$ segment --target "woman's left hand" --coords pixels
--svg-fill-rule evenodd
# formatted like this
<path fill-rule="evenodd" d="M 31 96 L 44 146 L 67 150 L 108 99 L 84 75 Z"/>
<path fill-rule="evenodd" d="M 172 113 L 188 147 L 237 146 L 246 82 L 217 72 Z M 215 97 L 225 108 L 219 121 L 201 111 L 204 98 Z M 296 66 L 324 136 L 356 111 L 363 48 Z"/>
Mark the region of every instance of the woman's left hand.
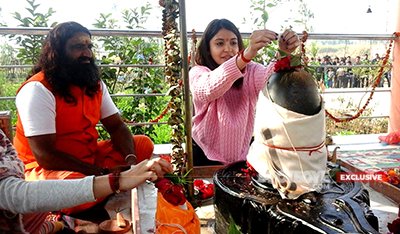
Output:
<path fill-rule="evenodd" d="M 295 32 L 290 29 L 287 29 L 280 35 L 278 45 L 279 45 L 279 49 L 283 51 L 288 54 L 292 53 L 301 43 L 298 36 Z"/>

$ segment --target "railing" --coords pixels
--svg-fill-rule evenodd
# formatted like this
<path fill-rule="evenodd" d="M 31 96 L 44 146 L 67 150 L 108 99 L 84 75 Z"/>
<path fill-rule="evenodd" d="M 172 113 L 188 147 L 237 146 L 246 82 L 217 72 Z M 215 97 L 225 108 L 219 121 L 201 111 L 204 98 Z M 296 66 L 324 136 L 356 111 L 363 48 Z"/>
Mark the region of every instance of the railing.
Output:
<path fill-rule="evenodd" d="M 308 33 L 308 39 L 315 40 L 388 40 L 397 38 L 391 34 L 330 34 Z M 142 37 L 157 37 L 162 38 L 161 31 L 132 30 L 110 29 L 89 29 L 93 36 L 119 36 Z M 46 35 L 51 28 L 37 27 L 36 28 L 22 27 L 15 28 L 9 27 L 0 27 L 0 35 Z M 250 38 L 251 33 L 245 32 L 241 34 L 243 38 Z M 201 37 L 204 32 L 195 32 L 196 37 Z M 186 35 L 191 37 L 192 33 L 191 32 Z"/>
<path fill-rule="evenodd" d="M 395 36 L 390 34 L 326 34 L 308 33 L 308 40 L 390 40 L 395 38 Z M 161 31 L 126 30 L 114 29 L 90 29 L 92 35 L 101 37 L 104 36 L 138 37 L 155 37 L 162 38 Z M 27 28 L 22 27 L 16 28 L 4 27 L 0 27 L 0 35 L 46 35 L 51 28 Z M 164 67 L 164 64 L 108 64 L 102 64 L 98 67 L 124 67 L 149 68 Z M 325 73 L 327 68 L 351 67 L 353 68 L 358 67 L 362 68 L 371 67 L 377 67 L 380 65 L 355 65 L 351 66 L 345 65 L 324 65 L 318 67 L 323 67 Z M 160 93 L 156 94 L 113 94 L 112 97 L 135 97 L 158 96 L 164 96 L 165 94 Z M 328 89 L 321 93 L 326 94 L 337 92 L 344 93 L 354 93 L 358 92 L 361 93 L 370 92 L 367 90 L 356 90 L 348 89 L 339 91 L 331 89 Z M 22 65 L 5 64 L 0 65 L 0 69 L 19 69 L 30 68 L 32 65 Z M 7 101 L 14 100 L 15 96 L 13 97 L 0 97 L 0 101 Z M 389 117 L 380 115 L 378 116 L 364 116 L 359 118 L 385 118 Z M 159 124 L 147 122 L 145 123 L 135 123 L 132 125 L 140 125 Z M 390 89 L 377 89 L 376 92 L 390 92 Z M 242 33 L 242 38 L 248 38 L 251 33 Z M 195 32 L 196 37 L 201 37 L 202 32 Z M 191 37 L 192 33 L 187 33 L 187 37 Z"/>

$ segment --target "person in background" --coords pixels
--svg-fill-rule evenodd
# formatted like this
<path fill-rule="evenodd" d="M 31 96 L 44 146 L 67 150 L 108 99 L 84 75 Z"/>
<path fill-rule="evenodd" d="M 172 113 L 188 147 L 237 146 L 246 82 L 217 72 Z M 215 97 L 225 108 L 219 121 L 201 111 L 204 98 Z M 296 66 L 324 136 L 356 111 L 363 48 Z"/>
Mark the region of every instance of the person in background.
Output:
<path fill-rule="evenodd" d="M 352 70 L 353 72 L 354 81 L 352 87 L 355 88 L 359 88 L 360 86 L 360 77 L 362 69 L 359 67 L 357 66 L 361 65 L 361 57 L 356 55 L 354 63 L 355 67 L 354 66 Z"/>
<path fill-rule="evenodd" d="M 381 60 L 381 58 L 377 52 L 375 55 L 375 56 L 371 61 L 372 64 L 378 64 Z"/>
<path fill-rule="evenodd" d="M 115 183 L 110 177 L 112 174 L 100 176 L 87 176 L 81 179 L 65 180 L 45 180 L 33 182 L 24 180 L 24 164 L 17 156 L 16 152 L 10 141 L 0 128 L 0 233 L 54 233 L 64 229 L 64 223 L 55 221 L 56 222 L 45 221 L 50 211 L 75 206 L 83 203 L 92 202 L 99 198 L 107 196 L 113 193 L 115 189 L 127 191 L 133 189 L 147 180 L 155 181 L 166 173 L 172 172 L 172 167 L 170 163 L 160 158 L 149 160 L 144 160 L 136 165 L 131 166 L 128 170 L 121 172 L 119 176 L 115 178 L 118 182 L 118 188 L 115 188 Z"/>
<path fill-rule="evenodd" d="M 90 30 L 75 22 L 63 22 L 50 30 L 44 42 L 39 59 L 28 78 L 21 86 L 17 92 L 16 101 L 18 116 L 14 145 L 20 159 L 25 163 L 25 176 L 27 180 L 67 179 L 82 178 L 88 175 L 101 175 L 106 174 L 113 168 L 123 165 L 129 165 L 137 163 L 152 156 L 154 146 L 150 138 L 146 136 L 132 136 L 131 132 L 124 122 L 111 98 L 105 85 L 100 78 L 100 72 L 94 61 L 93 47 Z M 100 200 L 62 211 L 66 214 L 70 214 L 80 212 L 93 206 Z M 96 126 L 100 122 L 109 134 L 112 140 L 98 141 L 99 136 Z"/>
<path fill-rule="evenodd" d="M 193 99 L 194 113 L 192 124 L 193 144 L 193 162 L 195 166 L 199 165 L 228 164 L 236 161 L 245 160 L 252 137 L 252 133 L 254 124 L 255 106 L 259 92 L 272 73 L 273 62 L 266 66 L 252 61 L 257 54 L 259 50 L 270 44 L 273 40 L 279 40 L 279 49 L 288 54 L 292 52 L 300 45 L 300 41 L 296 33 L 291 30 L 284 31 L 281 36 L 268 29 L 254 31 L 249 38 L 249 45 L 245 49 L 239 29 L 230 21 L 226 19 L 215 19 L 209 23 L 197 48 L 195 56 L 195 65 L 189 71 L 190 88 Z"/>

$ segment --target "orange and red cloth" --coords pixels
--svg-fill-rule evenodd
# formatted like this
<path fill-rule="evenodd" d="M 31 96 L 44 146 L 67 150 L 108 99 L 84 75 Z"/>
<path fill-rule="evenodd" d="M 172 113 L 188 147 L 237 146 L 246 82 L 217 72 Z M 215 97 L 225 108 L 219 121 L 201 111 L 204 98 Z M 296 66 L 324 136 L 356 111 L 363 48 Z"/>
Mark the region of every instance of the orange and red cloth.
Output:
<path fill-rule="evenodd" d="M 394 131 L 396 132 L 392 132 L 385 136 L 380 136 L 377 138 L 381 141 L 380 142 L 393 145 L 396 144 L 398 144 L 400 141 L 400 131 Z"/>

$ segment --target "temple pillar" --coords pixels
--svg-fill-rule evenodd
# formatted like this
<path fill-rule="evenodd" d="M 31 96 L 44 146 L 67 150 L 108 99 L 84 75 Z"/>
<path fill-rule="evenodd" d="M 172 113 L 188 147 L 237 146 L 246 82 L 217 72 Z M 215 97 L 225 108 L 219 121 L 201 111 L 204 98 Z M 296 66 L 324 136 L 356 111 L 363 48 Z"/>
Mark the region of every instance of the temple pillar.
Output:
<path fill-rule="evenodd" d="M 393 53 L 392 69 L 391 88 L 391 100 L 389 118 L 389 125 L 388 132 L 400 131 L 400 101 L 399 103 L 400 97 L 400 40 L 396 39 L 394 42 Z M 396 31 L 396 32 L 400 32 L 400 0 L 398 0 L 397 3 Z"/>

